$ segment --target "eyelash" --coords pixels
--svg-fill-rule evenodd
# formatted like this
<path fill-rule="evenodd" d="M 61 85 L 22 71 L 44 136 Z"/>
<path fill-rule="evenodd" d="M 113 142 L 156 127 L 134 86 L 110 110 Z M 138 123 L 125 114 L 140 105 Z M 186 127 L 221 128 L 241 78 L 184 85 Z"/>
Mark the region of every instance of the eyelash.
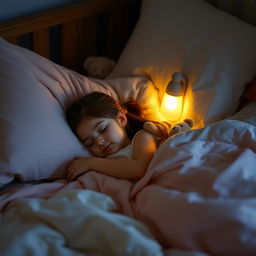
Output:
<path fill-rule="evenodd" d="M 107 129 L 107 124 L 101 131 L 100 129 L 100 133 L 102 133 L 106 131 Z"/>
<path fill-rule="evenodd" d="M 101 131 L 100 129 L 100 133 L 103 133 L 107 130 L 108 126 L 107 124 Z M 89 148 L 93 146 L 94 143 L 93 142 L 88 145 L 84 145 Z"/>

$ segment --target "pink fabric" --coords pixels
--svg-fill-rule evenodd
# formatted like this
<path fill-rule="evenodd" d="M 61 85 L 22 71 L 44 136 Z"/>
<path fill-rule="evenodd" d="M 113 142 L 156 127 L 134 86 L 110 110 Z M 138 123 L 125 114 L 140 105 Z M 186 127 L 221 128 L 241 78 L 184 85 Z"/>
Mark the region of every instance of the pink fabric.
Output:
<path fill-rule="evenodd" d="M 24 181 L 28 181 L 55 178 L 53 179 L 65 177 L 65 168 L 69 161 L 76 156 L 85 156 L 89 153 L 84 150 L 82 146 L 67 124 L 65 117 L 65 109 L 68 104 L 80 97 L 93 91 L 100 91 L 108 94 L 118 99 L 116 92 L 106 83 L 100 83 L 100 81 L 93 81 L 61 66 L 57 65 L 50 61 L 30 51 L 20 47 L 12 45 L 0 38 L 0 139 L 1 143 L 0 150 L 0 186 L 5 184 L 13 180 L 15 176 Z"/>
<path fill-rule="evenodd" d="M 0 200 L 2 207 L 11 200 L 21 197 L 48 197 L 60 191 L 70 189 L 89 189 L 101 192 L 112 197 L 118 206 L 118 211 L 135 218 L 146 224 L 164 247 L 203 251 L 213 255 L 235 256 L 240 255 L 256 255 L 256 226 L 255 222 L 256 214 L 255 210 L 256 204 L 256 127 L 244 122 L 233 120 L 225 120 L 200 130 L 195 130 L 169 139 L 157 150 L 145 176 L 136 183 L 126 180 L 117 179 L 92 171 L 83 175 L 76 181 L 68 183 L 64 180 L 37 185 L 25 185 L 18 190 L 12 188 L 1 193 Z"/>

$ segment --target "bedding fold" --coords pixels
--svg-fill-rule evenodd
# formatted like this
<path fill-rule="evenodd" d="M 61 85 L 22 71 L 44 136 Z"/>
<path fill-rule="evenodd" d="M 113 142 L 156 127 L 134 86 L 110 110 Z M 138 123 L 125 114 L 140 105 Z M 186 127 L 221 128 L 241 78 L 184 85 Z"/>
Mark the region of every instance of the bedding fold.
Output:
<path fill-rule="evenodd" d="M 1 241 L 1 256 L 13 255 L 17 256 L 22 255 L 47 255 L 51 256 L 68 255 L 76 256 L 85 255 L 126 255 L 137 256 L 146 255 L 159 256 L 163 255 L 160 245 L 155 241 L 150 233 L 144 225 L 134 219 L 112 212 L 115 208 L 115 204 L 111 198 L 105 195 L 95 192 L 87 190 L 70 190 L 70 191 L 59 193 L 48 200 L 42 199 L 20 199 L 12 202 L 2 216 L 0 233 Z M 9 229 L 15 230 L 18 241 L 14 244 L 10 235 Z"/>

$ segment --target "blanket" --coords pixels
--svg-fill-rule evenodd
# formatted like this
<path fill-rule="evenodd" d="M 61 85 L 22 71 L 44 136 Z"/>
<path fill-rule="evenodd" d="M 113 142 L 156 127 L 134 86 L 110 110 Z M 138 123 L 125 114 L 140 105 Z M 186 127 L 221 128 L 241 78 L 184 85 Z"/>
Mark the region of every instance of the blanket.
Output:
<path fill-rule="evenodd" d="M 15 210 L 18 203 L 22 209 L 25 200 L 35 200 L 39 205 L 43 197 L 48 200 L 54 198 L 55 194 L 75 190 L 86 190 L 99 192 L 111 198 L 115 204 L 115 214 L 121 214 L 130 220 L 137 237 L 144 236 L 138 241 L 145 241 L 145 249 L 150 243 L 160 256 L 159 244 L 165 249 L 177 249 L 187 251 L 196 251 L 213 255 L 237 256 L 256 255 L 256 134 L 255 117 L 248 121 L 230 120 L 224 120 L 200 129 L 181 134 L 169 139 L 159 147 L 152 160 L 144 177 L 136 183 L 126 180 L 118 179 L 91 171 L 79 177 L 76 181 L 69 183 L 64 180 L 36 185 L 24 185 L 5 192 L 0 199 L 2 207 L 7 206 L 4 212 L 5 221 L 10 218 L 15 224 L 15 218 L 19 218 L 21 211 Z M 66 215 L 73 206 L 68 207 L 68 203 L 59 213 Z M 70 225 L 67 229 L 78 233 L 79 239 L 83 239 L 78 231 Z M 39 211 L 41 217 L 46 206 L 42 205 Z M 144 229 L 135 224 L 135 220 L 144 225 Z M 16 243 L 16 235 L 13 239 L 9 238 L 10 243 Z M 58 230 L 65 229 L 62 225 L 58 225 Z M 75 218 L 69 220 L 63 222 L 75 222 Z M 49 225 L 53 225 L 51 221 L 46 220 Z M 27 197 L 31 199 L 23 199 L 19 197 Z M 87 203 L 84 207 L 90 207 Z"/>
<path fill-rule="evenodd" d="M 48 200 L 42 199 L 20 199 L 12 202 L 6 211 L 1 215 L 1 229 L 0 233 L 1 241 L 1 255 L 43 255 L 60 256 L 70 255 L 74 256 L 87 255 L 150 255 L 155 256 L 162 255 L 161 248 L 144 225 L 135 220 L 119 214 L 113 213 L 115 205 L 111 198 L 99 193 L 85 190 L 73 190 L 59 193 Z"/>

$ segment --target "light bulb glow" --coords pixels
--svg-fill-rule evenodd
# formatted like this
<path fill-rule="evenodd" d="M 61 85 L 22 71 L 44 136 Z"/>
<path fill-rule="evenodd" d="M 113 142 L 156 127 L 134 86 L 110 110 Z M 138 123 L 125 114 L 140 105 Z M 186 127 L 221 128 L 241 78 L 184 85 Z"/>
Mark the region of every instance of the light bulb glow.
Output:
<path fill-rule="evenodd" d="M 167 97 L 169 96 L 166 97 L 165 107 L 169 110 L 175 110 L 177 109 L 179 104 L 179 100 L 178 97 L 171 96 Z"/>
<path fill-rule="evenodd" d="M 165 93 L 164 98 L 163 98 L 160 111 L 164 118 L 169 121 L 177 121 L 180 117 L 182 113 L 183 96 L 172 96 Z"/>

